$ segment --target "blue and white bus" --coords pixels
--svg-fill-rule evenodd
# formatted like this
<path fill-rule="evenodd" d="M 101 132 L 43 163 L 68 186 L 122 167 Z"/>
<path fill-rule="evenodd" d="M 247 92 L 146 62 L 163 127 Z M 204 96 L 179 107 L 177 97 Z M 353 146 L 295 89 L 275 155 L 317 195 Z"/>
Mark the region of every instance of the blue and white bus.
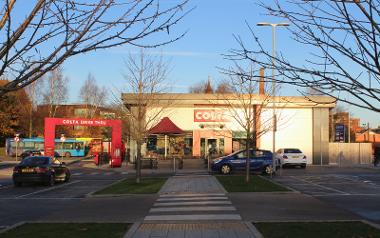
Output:
<path fill-rule="evenodd" d="M 55 139 L 55 150 L 60 156 L 71 157 L 81 157 L 85 156 L 85 142 L 80 140 L 74 139 L 66 139 L 65 142 L 61 142 L 60 139 Z M 17 154 L 19 155 L 27 150 L 44 150 L 44 138 L 20 138 L 17 147 Z M 16 156 L 16 144 L 13 138 L 7 138 L 5 143 L 6 151 L 6 155 L 11 156 Z"/>

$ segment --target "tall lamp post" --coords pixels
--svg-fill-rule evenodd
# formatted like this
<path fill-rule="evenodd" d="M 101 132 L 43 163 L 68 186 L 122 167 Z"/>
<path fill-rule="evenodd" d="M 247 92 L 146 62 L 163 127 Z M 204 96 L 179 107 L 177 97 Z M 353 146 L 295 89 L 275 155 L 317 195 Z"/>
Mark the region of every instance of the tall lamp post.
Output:
<path fill-rule="evenodd" d="M 275 150 L 276 148 L 276 139 L 277 121 L 275 109 L 275 101 L 276 87 L 276 83 L 274 79 L 275 77 L 275 72 L 276 42 L 276 27 L 278 26 L 282 26 L 284 27 L 289 26 L 289 23 L 274 23 L 264 22 L 260 22 L 256 24 L 258 25 L 256 26 L 270 26 L 272 29 L 272 90 L 273 104 L 273 108 L 272 112 L 273 112 L 272 116 L 273 120 L 272 133 L 273 133 L 272 138 L 272 149 L 273 153 L 272 162 L 272 168 L 275 173 L 276 170 Z"/>

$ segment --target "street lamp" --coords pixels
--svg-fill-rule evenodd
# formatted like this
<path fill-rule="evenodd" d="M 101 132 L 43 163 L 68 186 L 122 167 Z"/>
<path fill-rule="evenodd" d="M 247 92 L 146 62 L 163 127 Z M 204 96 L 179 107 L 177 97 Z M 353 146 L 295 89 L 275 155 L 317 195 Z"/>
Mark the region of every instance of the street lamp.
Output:
<path fill-rule="evenodd" d="M 273 115 L 272 114 L 273 120 L 272 128 L 273 126 L 272 133 L 273 131 L 272 142 L 272 149 L 273 153 L 272 162 L 272 168 L 275 173 L 276 169 L 276 165 L 275 154 L 276 144 L 275 146 L 276 141 L 276 137 L 277 121 L 275 109 L 275 102 L 276 84 L 274 79 L 275 77 L 275 61 L 276 53 L 275 55 L 276 49 L 276 36 L 275 31 L 277 26 L 285 26 L 283 27 L 289 26 L 289 23 L 274 23 L 264 22 L 260 22 L 256 24 L 258 25 L 256 26 L 270 26 L 272 29 L 272 86 L 273 106 L 273 111 L 272 109 Z"/>

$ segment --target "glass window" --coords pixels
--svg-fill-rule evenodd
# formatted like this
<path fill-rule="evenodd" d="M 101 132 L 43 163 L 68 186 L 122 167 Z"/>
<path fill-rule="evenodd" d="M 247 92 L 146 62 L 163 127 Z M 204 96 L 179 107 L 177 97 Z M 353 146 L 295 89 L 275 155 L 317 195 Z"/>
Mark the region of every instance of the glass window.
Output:
<path fill-rule="evenodd" d="M 284 149 L 284 153 L 303 153 L 298 149 Z"/>
<path fill-rule="evenodd" d="M 147 140 L 147 150 L 150 151 L 156 151 L 157 147 L 157 136 L 149 136 Z"/>
<path fill-rule="evenodd" d="M 26 157 L 26 158 L 22 160 L 21 165 L 31 166 L 35 166 L 44 165 L 49 163 L 49 157 Z"/>
<path fill-rule="evenodd" d="M 193 142 L 193 138 L 184 138 L 184 155 L 192 155 Z"/>

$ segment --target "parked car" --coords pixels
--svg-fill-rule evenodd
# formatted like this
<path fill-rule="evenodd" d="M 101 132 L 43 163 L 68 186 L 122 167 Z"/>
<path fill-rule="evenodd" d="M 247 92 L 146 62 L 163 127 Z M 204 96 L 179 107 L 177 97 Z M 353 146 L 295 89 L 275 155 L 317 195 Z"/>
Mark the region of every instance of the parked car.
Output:
<path fill-rule="evenodd" d="M 246 169 L 246 165 L 247 151 L 245 150 L 241 150 L 228 155 L 223 157 L 217 158 L 212 161 L 211 167 L 213 171 L 222 173 L 223 174 L 229 174 L 233 171 L 244 170 Z M 272 157 L 273 155 L 271 151 L 256 149 L 251 149 L 250 154 L 250 171 L 260 171 L 266 174 L 272 174 L 272 161 L 273 161 Z"/>
<path fill-rule="evenodd" d="M 302 152 L 300 149 L 294 148 L 280 148 L 276 153 L 276 159 L 278 159 L 281 161 L 281 165 L 284 167 L 289 166 L 299 166 L 302 168 L 306 168 L 306 164 L 307 162 L 306 157 Z"/>
<path fill-rule="evenodd" d="M 30 156 L 38 156 L 43 155 L 41 151 L 42 150 L 27 150 L 20 154 L 21 159 L 23 159 Z"/>
<path fill-rule="evenodd" d="M 29 182 L 39 182 L 49 186 L 55 185 L 53 184 L 58 181 L 68 182 L 70 178 L 70 171 L 67 167 L 64 162 L 60 162 L 58 159 L 47 156 L 30 156 L 23 159 L 19 164 L 14 167 L 13 172 L 13 182 L 15 186 L 20 186 L 24 183 Z"/>

